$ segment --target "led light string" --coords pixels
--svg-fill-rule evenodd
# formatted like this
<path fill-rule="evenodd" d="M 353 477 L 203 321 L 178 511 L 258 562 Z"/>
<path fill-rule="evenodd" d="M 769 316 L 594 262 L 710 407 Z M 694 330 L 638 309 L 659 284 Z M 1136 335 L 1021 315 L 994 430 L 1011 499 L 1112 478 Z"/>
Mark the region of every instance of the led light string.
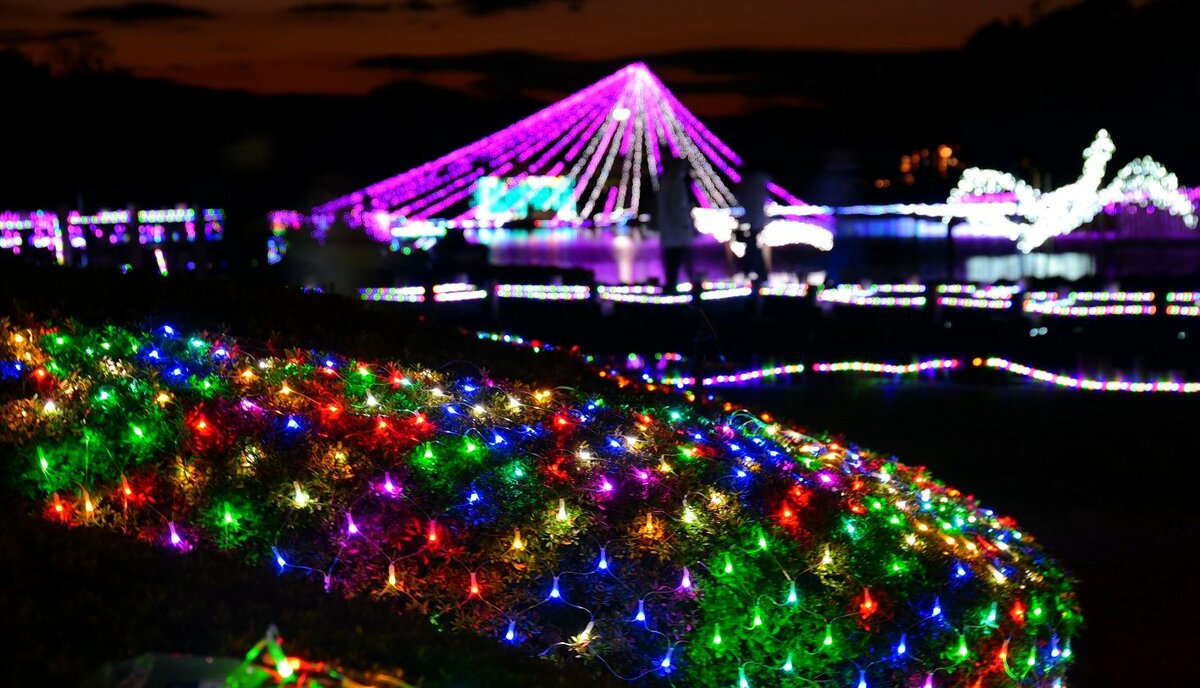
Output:
<path fill-rule="evenodd" d="M 1194 317 L 1200 317 L 1200 292 L 1168 292 L 1165 298 L 1167 304 L 1165 311 L 1167 315 L 1171 316 Z"/>
<path fill-rule="evenodd" d="M 1181 393 L 1190 394 L 1200 392 L 1200 382 L 1155 381 L 1151 382 L 1094 379 L 1058 374 L 1012 362 L 999 357 L 990 357 L 986 359 L 975 358 L 972 365 L 998 369 L 1018 376 L 1061 387 L 1093 391 L 1147 393 Z"/>
<path fill-rule="evenodd" d="M 953 371 L 962 368 L 962 360 L 955 358 L 934 358 L 907 364 L 855 361 L 813 363 L 807 370 L 802 363 L 768 366 L 707 376 L 699 379 L 699 387 L 752 384 L 804 373 L 855 373 L 897 375 L 907 375 L 937 371 Z M 983 365 L 1008 371 L 1036 382 L 1086 391 L 1151 393 L 1195 393 L 1200 391 L 1200 382 L 1170 380 L 1144 381 L 1111 380 L 1075 377 L 1057 374 L 994 357 L 975 357 L 972 362 L 974 368 Z M 571 347 L 571 351 L 594 368 L 599 376 L 614 379 L 627 384 L 634 381 L 642 383 L 649 392 L 657 388 L 684 390 L 690 402 L 696 399 L 689 389 L 698 385 L 696 376 L 642 373 L 633 379 L 628 378 L 617 365 L 600 363 L 601 357 L 579 352 L 579 347 Z M 481 339 L 523 348 L 530 348 L 536 352 L 558 350 L 563 348 L 540 340 L 528 340 L 516 335 L 480 331 L 475 335 Z M 631 353 L 627 357 L 628 367 L 635 370 L 645 367 L 641 357 Z M 664 368 L 666 361 L 682 362 L 683 358 L 677 354 L 665 354 L 660 363 Z"/>
<path fill-rule="evenodd" d="M 1154 302 L 1155 296 L 1154 292 L 1080 292 L 1072 291 L 1064 295 L 1054 292 L 1029 292 L 1022 303 L 1025 313 L 1069 317 L 1125 316 L 1134 315 L 1152 315 L 1157 311 Z"/>
<path fill-rule="evenodd" d="M 675 305 L 692 303 L 697 298 L 702 302 L 747 298 L 756 293 L 748 283 L 706 281 L 697 288 L 688 282 L 677 285 L 676 293 L 664 294 L 661 287 L 652 285 L 578 285 L 534 284 L 496 284 L 494 290 L 495 298 L 545 301 L 590 301 L 594 295 L 598 300 L 649 305 Z M 1120 316 L 1149 316 L 1158 312 L 1155 293 L 1115 291 L 1091 292 L 1069 292 L 1037 291 L 1024 294 L 1021 311 L 1027 315 L 1084 318 Z M 863 307 L 921 309 L 928 304 L 926 284 L 886 284 L 872 285 L 840 284 L 818 291 L 817 302 L 835 307 Z M 1019 286 L 944 284 L 936 286 L 936 303 L 940 308 L 955 309 L 1010 310 L 1016 297 L 1023 292 Z M 426 288 L 420 286 L 359 288 L 361 300 L 405 303 L 427 303 Z M 476 286 L 451 283 L 432 286 L 434 303 L 486 299 L 489 292 Z M 1200 313 L 1200 299 L 1197 292 L 1166 292 L 1164 313 L 1171 316 L 1197 317 Z M 756 294 L 772 298 L 808 298 L 810 286 L 802 283 L 777 283 L 760 286 Z"/>
<path fill-rule="evenodd" d="M 1052 686 L 1064 677 L 1080 617 L 1071 580 L 1017 524 L 919 470 L 870 452 L 821 440 L 745 412 L 713 413 L 674 399 L 532 388 L 491 379 L 453 378 L 437 372 L 310 351 L 264 354 L 230 338 L 187 336 L 165 325 L 144 333 L 112 328 L 6 328 L 0 342 L 1 372 L 17 394 L 2 406 L 1 439 L 27 467 L 24 483 L 44 500 L 46 518 L 72 525 L 111 528 L 184 552 L 195 547 L 225 547 L 288 575 L 313 576 L 330 593 L 371 596 L 379 603 L 567 661 L 594 662 L 631 681 L 654 675 L 693 686 L 899 685 L 974 686 L 1010 679 L 1026 685 Z"/>

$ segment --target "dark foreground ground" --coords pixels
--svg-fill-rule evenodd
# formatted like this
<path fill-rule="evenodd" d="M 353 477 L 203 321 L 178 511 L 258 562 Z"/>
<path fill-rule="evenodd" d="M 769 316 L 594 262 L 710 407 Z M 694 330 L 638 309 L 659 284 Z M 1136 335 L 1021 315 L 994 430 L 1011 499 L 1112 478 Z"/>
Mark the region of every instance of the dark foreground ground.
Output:
<path fill-rule="evenodd" d="M 1079 577 L 1087 626 L 1074 647 L 1078 656 L 1071 684 L 1077 686 L 1187 686 L 1200 684 L 1200 671 L 1190 656 L 1200 585 L 1200 525 L 1193 496 L 1199 477 L 1200 436 L 1194 429 L 1200 398 L 1075 392 L 1038 387 L 1000 377 L 897 382 L 837 375 L 780 385 L 720 390 L 725 397 L 809 427 L 843 433 L 848 440 L 931 468 L 934 475 L 1014 517 Z M 10 659 L 0 683 L 12 685 L 71 685 L 96 665 L 151 650 L 239 655 L 271 621 L 280 624 L 294 651 L 360 667 L 402 667 L 427 686 L 492 685 L 606 685 L 614 682 L 523 657 L 485 639 L 442 633 L 423 624 L 383 616 L 367 601 L 334 601 L 300 583 L 250 569 L 216 554 L 194 553 L 185 558 L 108 533 L 56 527 L 24 516 L 30 505 L 5 498 L 0 544 L 0 629 Z M 178 325 L 431 365 L 483 366 L 498 375 L 577 385 L 601 384 L 568 356 L 506 349 L 456 334 L 454 317 L 443 323 L 401 310 L 370 309 L 352 302 L 237 282 L 180 282 L 50 271 L 10 271 L 0 282 L 0 317 L 78 317 L 136 324 L 146 318 L 172 318 Z M 661 351 L 652 328 L 627 326 L 610 335 L 628 350 Z M 880 338 L 873 352 L 859 340 L 853 354 L 876 360 L 909 360 L 916 351 L 895 349 L 899 338 Z M 559 342 L 583 341 L 599 327 L 594 319 L 558 319 Z M 791 351 L 797 356 L 836 353 L 836 340 L 797 337 Z M 519 333 L 535 324 L 523 318 L 503 318 L 499 328 Z M 944 350 L 944 343 L 930 342 L 924 351 Z M 765 343 L 779 350 L 780 338 Z"/>

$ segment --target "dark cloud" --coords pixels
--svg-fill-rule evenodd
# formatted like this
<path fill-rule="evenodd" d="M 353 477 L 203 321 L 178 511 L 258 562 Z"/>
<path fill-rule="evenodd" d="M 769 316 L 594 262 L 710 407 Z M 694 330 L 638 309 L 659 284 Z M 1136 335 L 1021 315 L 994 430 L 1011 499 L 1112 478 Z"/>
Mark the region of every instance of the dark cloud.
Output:
<path fill-rule="evenodd" d="M 544 4 L 564 4 L 573 10 L 578 10 L 583 3 L 583 0 L 455 0 L 454 4 L 458 6 L 469 14 L 478 15 L 484 15 L 513 10 L 523 9 Z"/>
<path fill-rule="evenodd" d="M 501 94 L 532 88 L 573 91 L 614 71 L 624 65 L 628 60 L 577 61 L 523 51 L 493 51 L 482 53 L 434 56 L 382 55 L 362 59 L 355 63 L 357 68 L 393 71 L 409 77 L 423 76 L 447 72 L 468 72 L 481 74 L 481 81 L 475 85 L 479 91 Z"/>
<path fill-rule="evenodd" d="M 356 14 L 385 12 L 392 8 L 396 3 L 386 2 L 356 2 L 335 1 L 331 2 L 308 2 L 291 6 L 284 11 L 289 14 L 306 16 L 351 15 Z"/>
<path fill-rule="evenodd" d="M 336 15 L 345 16 L 383 12 L 393 9 L 400 9 L 412 12 L 431 12 L 439 10 L 450 10 L 476 16 L 483 16 L 553 4 L 565 5 L 573 10 L 579 9 L 585 0 L 403 0 L 371 1 L 330 0 L 305 2 L 288 7 L 284 11 L 289 14 L 311 16 L 325 16 Z"/>
<path fill-rule="evenodd" d="M 130 2 L 123 4 L 113 4 L 88 6 L 72 12 L 67 15 L 70 19 L 99 20 L 123 24 L 132 24 L 158 21 L 212 19 L 218 15 L 200 8 L 165 2 Z"/>

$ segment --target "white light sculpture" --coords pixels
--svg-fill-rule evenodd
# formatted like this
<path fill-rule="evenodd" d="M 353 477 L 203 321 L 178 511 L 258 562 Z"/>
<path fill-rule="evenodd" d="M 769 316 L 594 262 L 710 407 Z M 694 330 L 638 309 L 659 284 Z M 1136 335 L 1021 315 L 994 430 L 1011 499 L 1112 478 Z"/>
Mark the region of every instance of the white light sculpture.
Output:
<path fill-rule="evenodd" d="M 1075 182 L 1049 192 L 1042 192 L 1009 174 L 995 170 L 972 168 L 966 170 L 947 200 L 948 204 L 972 204 L 972 198 L 1002 196 L 1004 200 L 990 199 L 975 202 L 978 212 L 966 215 L 966 229 L 973 233 L 1007 237 L 1016 241 L 1019 250 L 1027 254 L 1055 236 L 1067 234 L 1092 220 L 1108 205 L 1129 203 L 1148 204 L 1181 218 L 1189 228 L 1195 228 L 1197 220 L 1191 201 L 1180 188 L 1176 176 L 1150 157 L 1138 159 L 1123 167 L 1107 186 L 1102 184 L 1115 147 L 1107 131 L 1102 129 L 1084 153 L 1083 171 Z"/>

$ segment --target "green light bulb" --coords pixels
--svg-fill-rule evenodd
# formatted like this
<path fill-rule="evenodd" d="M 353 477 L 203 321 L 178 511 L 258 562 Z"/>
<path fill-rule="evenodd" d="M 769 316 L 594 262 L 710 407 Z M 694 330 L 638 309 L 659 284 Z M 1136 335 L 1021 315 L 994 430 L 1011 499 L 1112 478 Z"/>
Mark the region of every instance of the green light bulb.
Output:
<path fill-rule="evenodd" d="M 720 634 L 719 625 L 716 625 L 714 631 L 712 639 L 712 645 L 720 645 L 722 641 L 721 635 Z"/>
<path fill-rule="evenodd" d="M 964 658 L 968 656 L 969 652 L 968 647 L 966 643 L 965 636 L 960 635 L 960 642 L 958 648 L 957 653 L 960 658 Z"/>
<path fill-rule="evenodd" d="M 726 553 L 725 559 L 725 563 L 724 572 L 727 574 L 731 574 L 733 571 L 733 565 L 730 556 Z"/>
<path fill-rule="evenodd" d="M 833 645 L 833 641 L 831 624 L 827 624 L 826 628 L 826 632 L 823 641 L 823 646 L 829 647 Z"/>

